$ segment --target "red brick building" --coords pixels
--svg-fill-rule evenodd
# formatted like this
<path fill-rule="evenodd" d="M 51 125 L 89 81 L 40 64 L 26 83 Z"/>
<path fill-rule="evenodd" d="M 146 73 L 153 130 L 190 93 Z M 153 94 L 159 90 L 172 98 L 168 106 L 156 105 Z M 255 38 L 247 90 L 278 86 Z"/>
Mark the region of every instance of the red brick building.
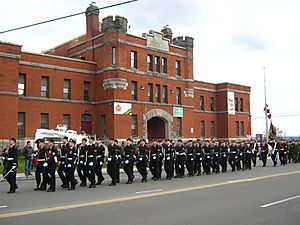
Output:
<path fill-rule="evenodd" d="M 152 31 L 140 37 L 127 33 L 127 19 L 123 17 L 106 17 L 99 23 L 99 11 L 96 6 L 92 5 L 86 9 L 86 34 L 80 36 L 51 49 L 41 54 L 21 51 L 21 45 L 4 42 L 0 42 L 0 139 L 5 139 L 11 136 L 33 138 L 37 128 L 55 128 L 57 124 L 63 124 L 71 129 L 103 137 L 112 137 L 123 139 L 131 136 L 135 138 L 208 138 L 229 139 L 245 137 L 246 129 L 250 114 L 250 87 L 227 83 L 215 84 L 194 80 L 193 67 L 193 37 L 181 37 L 173 38 L 171 29 L 167 26 L 160 32 Z"/>

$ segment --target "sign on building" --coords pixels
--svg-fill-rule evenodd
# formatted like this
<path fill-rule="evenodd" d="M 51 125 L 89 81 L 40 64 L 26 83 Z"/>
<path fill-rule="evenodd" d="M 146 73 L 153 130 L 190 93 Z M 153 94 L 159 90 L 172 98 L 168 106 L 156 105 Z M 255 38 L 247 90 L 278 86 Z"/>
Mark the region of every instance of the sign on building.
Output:
<path fill-rule="evenodd" d="M 181 107 L 173 107 L 173 117 L 183 117 L 183 108 Z"/>
<path fill-rule="evenodd" d="M 233 115 L 235 115 L 235 96 L 234 92 L 227 92 L 227 96 L 228 110 L 228 114 Z"/>
<path fill-rule="evenodd" d="M 132 104 L 130 103 L 126 103 L 114 102 L 114 114 L 119 114 L 123 115 L 130 114 L 132 111 Z"/>

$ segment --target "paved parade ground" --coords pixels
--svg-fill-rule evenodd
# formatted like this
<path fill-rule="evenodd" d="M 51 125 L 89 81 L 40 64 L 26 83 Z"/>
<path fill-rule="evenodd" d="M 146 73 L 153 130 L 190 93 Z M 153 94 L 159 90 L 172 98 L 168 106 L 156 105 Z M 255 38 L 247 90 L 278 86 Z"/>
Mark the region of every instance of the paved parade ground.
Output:
<path fill-rule="evenodd" d="M 201 224 L 205 225 L 222 224 L 255 224 L 259 225 L 266 224 L 290 225 L 300 224 L 300 164 L 288 164 L 286 167 L 278 166 L 274 168 L 270 165 L 265 168 L 259 166 L 249 171 L 221 174 L 205 175 L 190 178 L 155 181 L 149 181 L 145 183 L 141 183 L 139 174 L 135 173 L 136 177 L 132 185 L 125 184 L 126 180 L 123 174 L 121 183 L 114 187 L 108 187 L 110 181 L 107 176 L 103 184 L 94 189 L 83 187 L 77 187 L 75 191 L 62 190 L 59 186 L 56 192 L 52 193 L 33 191 L 35 180 L 22 180 L 18 182 L 19 189 L 16 194 L 7 195 L 8 183 L 0 182 L 0 224 L 60 224 L 119 225 L 133 225 L 137 224 L 146 225 L 166 225 Z"/>

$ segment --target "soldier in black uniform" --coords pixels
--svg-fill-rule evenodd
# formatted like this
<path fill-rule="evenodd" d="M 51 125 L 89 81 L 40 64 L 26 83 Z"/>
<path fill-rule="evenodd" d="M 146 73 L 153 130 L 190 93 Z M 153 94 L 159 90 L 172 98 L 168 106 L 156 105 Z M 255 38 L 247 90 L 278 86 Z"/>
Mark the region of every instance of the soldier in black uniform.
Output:
<path fill-rule="evenodd" d="M 63 144 L 62 142 L 60 153 L 58 155 L 58 159 L 59 163 L 57 171 L 60 178 L 62 182 L 61 188 L 68 188 L 65 171 L 66 165 L 66 152 L 68 145 L 68 137 L 65 136 L 63 139 Z"/>
<path fill-rule="evenodd" d="M 163 144 L 163 148 L 164 160 L 164 169 L 166 173 L 166 178 L 167 180 L 171 180 L 173 176 L 174 166 L 174 148 L 170 140 L 166 140 L 166 144 Z"/>
<path fill-rule="evenodd" d="M 178 142 L 175 148 L 176 159 L 175 164 L 176 170 L 176 174 L 175 178 L 181 177 L 179 178 L 184 178 L 185 172 L 185 168 L 186 154 L 186 150 L 184 144 L 183 146 L 182 140 L 178 140 L 177 142 Z"/>
<path fill-rule="evenodd" d="M 193 141 L 191 140 L 189 140 L 186 147 L 187 158 L 186 159 L 186 166 L 188 173 L 189 177 L 193 177 L 194 175 L 194 169 L 195 153 L 193 143 Z"/>
<path fill-rule="evenodd" d="M 36 182 L 36 188 L 34 189 L 35 191 L 40 190 L 42 191 L 47 189 L 46 188 L 47 183 L 50 183 L 49 180 L 48 174 L 46 172 L 47 163 L 46 162 L 48 157 L 48 153 L 47 149 L 45 145 L 45 141 L 44 139 L 40 139 L 37 141 L 38 145 L 38 153 L 37 151 L 38 164 L 36 168 L 35 174 Z M 41 179 L 41 174 L 42 176 L 43 179 Z"/>
<path fill-rule="evenodd" d="M 245 166 L 245 147 L 244 142 L 241 142 L 238 147 L 238 157 L 237 166 L 237 170 L 242 170 L 244 171 L 246 167 Z"/>
<path fill-rule="evenodd" d="M 272 140 L 271 144 L 270 142 L 270 146 L 272 147 L 272 150 L 270 152 L 271 158 L 273 162 L 273 167 L 276 167 L 277 163 L 278 146 L 278 144 L 275 140 Z"/>
<path fill-rule="evenodd" d="M 75 187 L 78 182 L 77 181 L 75 178 L 74 174 L 75 172 L 75 166 L 76 168 L 75 162 L 77 158 L 77 152 L 78 152 L 75 145 L 76 145 L 76 141 L 72 139 L 69 140 L 69 145 L 67 149 L 66 156 L 66 173 L 67 185 L 71 187 L 68 188 L 68 190 L 75 190 Z"/>
<path fill-rule="evenodd" d="M 128 137 L 126 146 L 124 148 L 124 160 L 123 164 L 124 164 L 123 168 L 128 178 L 128 180 L 126 183 L 126 184 L 130 184 L 132 183 L 134 178 L 133 171 L 133 166 L 135 159 L 134 152 L 135 150 L 132 144 L 133 142 L 133 141 L 130 137 L 129 139 Z"/>
<path fill-rule="evenodd" d="M 246 169 L 251 170 L 252 156 L 252 151 L 250 143 L 246 143 L 245 152 L 245 163 Z"/>
<path fill-rule="evenodd" d="M 146 142 L 143 138 L 141 141 L 140 139 L 140 144 L 138 145 L 137 154 L 136 152 L 137 164 L 137 168 L 142 177 L 142 182 L 147 182 L 147 167 L 149 155 L 148 148 L 145 142 Z"/>
<path fill-rule="evenodd" d="M 107 168 L 107 172 L 108 174 L 111 178 L 111 183 L 108 185 L 111 186 L 115 186 L 117 182 L 117 154 L 117 150 L 118 146 L 116 144 L 114 139 L 110 139 L 110 144 L 108 147 L 108 151 Z"/>
<path fill-rule="evenodd" d="M 269 149 L 268 151 L 268 146 L 266 142 L 264 141 L 263 141 L 260 152 L 260 157 L 263 163 L 263 167 L 266 167 L 267 157 L 268 153 Z"/>
<path fill-rule="evenodd" d="M 122 153 L 121 148 L 118 144 L 118 140 L 116 139 L 114 139 L 115 148 L 117 161 L 116 162 L 116 183 L 120 183 L 120 171 L 122 160 Z"/>
<path fill-rule="evenodd" d="M 85 138 L 83 138 L 79 149 L 78 160 L 77 172 L 80 180 L 81 181 L 80 186 L 86 186 L 87 174 L 87 149 L 88 151 L 87 139 Z"/>
<path fill-rule="evenodd" d="M 235 142 L 232 142 L 229 146 L 230 151 L 229 154 L 229 163 L 232 169 L 232 171 L 233 173 L 236 169 L 236 163 L 238 162 L 236 162 L 238 158 L 238 151 L 237 146 Z"/>
<path fill-rule="evenodd" d="M 96 159 L 95 172 L 97 176 L 98 180 L 96 184 L 96 185 L 100 185 L 104 180 L 104 178 L 102 172 L 102 167 L 104 163 L 105 149 L 102 143 L 102 139 L 98 138 L 96 148 Z"/>
<path fill-rule="evenodd" d="M 203 167 L 206 174 L 209 175 L 211 174 L 211 150 L 210 146 L 208 142 L 207 141 L 203 147 L 204 158 L 203 163 Z"/>
<path fill-rule="evenodd" d="M 50 186 L 47 192 L 54 192 L 56 188 L 56 180 L 55 175 L 57 160 L 57 150 L 55 146 L 54 145 L 54 140 L 50 139 L 48 143 L 48 158 L 46 162 L 48 164 L 45 168 L 47 175 L 47 177 L 50 177 Z"/>
<path fill-rule="evenodd" d="M 151 179 L 155 181 L 159 180 L 159 147 L 156 140 L 153 140 L 153 141 L 150 147 L 150 157 L 149 168 L 151 172 L 152 176 L 152 178 Z"/>
<path fill-rule="evenodd" d="M 95 174 L 96 156 L 96 147 L 94 143 L 94 137 L 90 137 L 89 140 L 89 144 L 87 147 L 87 156 L 86 169 L 86 173 L 87 177 L 90 182 L 89 188 L 94 188 L 96 187 Z"/>
<path fill-rule="evenodd" d="M 259 145 L 256 141 L 256 140 L 252 142 L 251 145 L 252 153 L 252 157 L 253 167 L 256 167 L 257 156 L 259 151 Z"/>
<path fill-rule="evenodd" d="M 220 163 L 222 170 L 223 173 L 226 173 L 227 171 L 227 165 L 228 155 L 228 151 L 229 147 L 228 147 L 227 143 L 223 142 L 222 144 L 221 142 L 220 149 Z"/>
<path fill-rule="evenodd" d="M 162 173 L 162 169 L 163 157 L 164 159 L 162 144 L 162 140 L 161 140 L 159 141 L 158 142 L 158 175 L 160 180 L 161 178 Z"/>
<path fill-rule="evenodd" d="M 279 150 L 279 157 L 281 165 L 285 166 L 287 162 L 287 148 L 286 143 L 282 140 L 279 144 L 278 148 Z"/>
<path fill-rule="evenodd" d="M 8 192 L 7 191 L 8 194 L 15 193 L 15 192 L 18 187 L 16 183 L 16 173 L 18 165 L 18 150 L 16 146 L 16 139 L 14 138 L 10 138 L 10 146 L 6 153 L 5 151 L 3 154 L 3 155 L 5 158 L 5 163 L 4 174 L 2 175 L 6 176 L 6 180 L 7 180 L 10 186 L 10 188 Z"/>
<path fill-rule="evenodd" d="M 200 143 L 198 142 L 200 141 L 197 141 L 194 146 L 195 154 L 194 172 L 197 176 L 199 176 L 201 175 L 201 166 L 203 159 L 203 154 Z"/>
<path fill-rule="evenodd" d="M 218 142 L 214 142 L 216 143 L 213 143 L 212 147 L 213 155 L 213 170 L 217 175 L 220 171 L 220 147 Z"/>

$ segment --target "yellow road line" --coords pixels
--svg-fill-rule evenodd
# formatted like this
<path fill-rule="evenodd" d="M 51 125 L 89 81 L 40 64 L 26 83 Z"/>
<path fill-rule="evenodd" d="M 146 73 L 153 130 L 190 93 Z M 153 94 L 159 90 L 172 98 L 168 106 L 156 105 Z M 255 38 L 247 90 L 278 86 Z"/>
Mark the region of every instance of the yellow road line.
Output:
<path fill-rule="evenodd" d="M 21 211 L 17 212 L 7 213 L 0 214 L 0 219 L 7 218 L 37 214 L 49 212 L 59 211 L 63 210 L 80 208 L 85 207 L 115 203 L 135 200 L 147 198 L 167 195 L 179 193 L 192 191 L 222 186 L 226 185 L 242 183 L 246 182 L 250 182 L 267 179 L 283 176 L 291 175 L 300 173 L 300 171 L 293 171 L 295 172 L 280 173 L 276 174 L 245 179 L 228 181 L 212 184 L 198 186 L 186 188 L 172 190 L 154 193 L 145 194 L 141 195 L 136 195 L 132 196 L 106 200 L 102 200 L 96 201 L 77 204 L 73 204 L 61 206 L 45 208 L 30 210 Z"/>

